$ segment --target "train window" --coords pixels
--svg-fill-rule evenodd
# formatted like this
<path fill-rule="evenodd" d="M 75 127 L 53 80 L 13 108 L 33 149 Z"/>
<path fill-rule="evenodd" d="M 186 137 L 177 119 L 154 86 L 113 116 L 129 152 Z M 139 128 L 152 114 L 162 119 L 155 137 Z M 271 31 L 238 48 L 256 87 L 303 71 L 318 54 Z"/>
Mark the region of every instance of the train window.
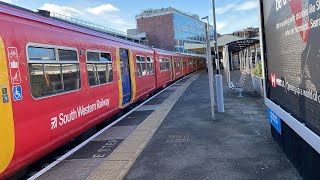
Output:
<path fill-rule="evenodd" d="M 29 60 L 38 61 L 56 61 L 55 50 L 54 48 L 49 48 L 33 47 L 28 47 L 28 56 Z"/>
<path fill-rule="evenodd" d="M 180 59 L 178 58 L 174 58 L 174 67 L 177 68 L 175 69 L 180 68 L 181 64 L 180 66 Z"/>
<path fill-rule="evenodd" d="M 99 57 L 99 53 L 97 52 L 87 52 L 87 61 L 95 61 L 99 62 L 100 61 Z"/>
<path fill-rule="evenodd" d="M 87 67 L 89 86 L 94 86 L 109 83 L 113 81 L 113 75 L 112 64 L 111 55 L 110 53 L 96 52 L 87 52 Z"/>
<path fill-rule="evenodd" d="M 160 66 L 160 70 L 163 71 L 165 70 L 165 62 L 163 58 L 160 58 L 159 61 Z"/>
<path fill-rule="evenodd" d="M 141 56 L 137 56 L 136 59 L 137 75 L 139 76 L 143 76 L 147 74 L 147 69 L 145 59 L 145 57 Z"/>
<path fill-rule="evenodd" d="M 136 68 L 137 74 L 138 76 L 142 76 L 142 70 L 140 64 L 142 63 L 141 58 L 142 57 L 138 56 L 136 58 Z"/>
<path fill-rule="evenodd" d="M 166 70 L 170 70 L 171 65 L 170 64 L 170 59 L 166 58 L 165 61 L 165 65 L 166 69 L 165 67 Z"/>
<path fill-rule="evenodd" d="M 155 73 L 154 66 L 154 61 L 152 57 L 147 57 L 147 62 L 148 70 L 148 74 L 154 74 Z"/>
<path fill-rule="evenodd" d="M 58 52 L 59 57 L 59 61 L 78 61 L 77 58 L 78 60 L 77 56 L 77 52 L 72 50 L 67 50 L 59 49 Z"/>
<path fill-rule="evenodd" d="M 36 47 L 30 46 L 27 48 L 28 54 L 28 60 L 29 74 L 31 90 L 33 97 L 37 98 L 66 92 L 75 90 L 80 89 L 81 85 L 80 80 L 80 76 L 79 63 L 78 58 L 77 51 L 68 49 L 66 50 L 60 48 L 52 47 L 49 48 L 45 47 Z M 57 61 L 57 57 L 59 57 Z"/>
<path fill-rule="evenodd" d="M 185 58 L 182 62 L 182 66 L 185 67 L 186 67 L 186 62 Z"/>

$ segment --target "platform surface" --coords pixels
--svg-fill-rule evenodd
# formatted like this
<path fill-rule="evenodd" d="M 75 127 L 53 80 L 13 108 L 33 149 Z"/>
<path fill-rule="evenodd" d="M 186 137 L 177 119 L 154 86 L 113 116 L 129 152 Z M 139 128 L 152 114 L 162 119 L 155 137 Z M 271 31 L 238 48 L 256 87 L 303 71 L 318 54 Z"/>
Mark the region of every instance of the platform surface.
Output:
<path fill-rule="evenodd" d="M 43 175 L 39 179 L 153 179 L 267 179 L 301 179 L 298 173 L 272 138 L 267 117 L 267 111 L 261 100 L 255 94 L 243 92 L 244 98 L 237 97 L 238 93 L 228 88 L 224 83 L 225 113 L 216 113 L 216 121 L 211 120 L 211 116 L 208 81 L 207 73 L 202 71 L 185 78 L 136 110 L 124 119 L 97 137 L 84 147 Z"/>
<path fill-rule="evenodd" d="M 238 93 L 230 89 L 224 83 L 225 113 L 216 113 L 216 120 L 212 122 L 211 117 L 208 81 L 207 72 L 202 72 L 198 78 L 189 86 L 173 107 L 157 131 L 125 177 L 126 180 L 141 179 L 241 179 L 301 179 L 301 177 L 271 136 L 267 115 L 267 110 L 260 99 L 253 93 L 243 92 L 244 98 L 237 97 Z M 250 87 L 246 89 L 254 89 Z"/>

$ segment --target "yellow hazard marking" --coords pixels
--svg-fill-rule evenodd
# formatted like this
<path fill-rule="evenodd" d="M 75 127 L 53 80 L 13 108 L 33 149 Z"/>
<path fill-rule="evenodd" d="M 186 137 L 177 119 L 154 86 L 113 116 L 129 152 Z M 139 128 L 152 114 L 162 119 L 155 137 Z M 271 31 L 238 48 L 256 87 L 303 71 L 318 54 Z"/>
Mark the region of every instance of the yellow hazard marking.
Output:
<path fill-rule="evenodd" d="M 122 82 L 121 68 L 120 57 L 120 50 L 118 47 L 116 50 L 116 63 L 118 78 L 119 95 L 119 107 L 122 108 L 123 97 Z"/>
<path fill-rule="evenodd" d="M 131 102 L 133 102 L 135 98 L 136 94 L 136 84 L 135 69 L 134 65 L 135 59 L 133 58 L 133 54 L 131 50 L 129 50 L 129 59 L 130 71 L 131 87 Z"/>
<path fill-rule="evenodd" d="M 0 94 L 1 92 L 0 101 L 0 174 L 5 171 L 6 167 L 7 168 L 11 161 L 14 153 L 15 145 L 14 123 L 11 98 L 10 92 L 11 92 L 9 81 L 8 72 L 5 49 L 3 41 L 1 37 L 0 38 L 0 87 L 1 89 Z M 3 102 L 3 98 L 4 92 L 2 92 L 2 88 L 6 88 L 8 96 L 9 102 L 5 103 Z"/>

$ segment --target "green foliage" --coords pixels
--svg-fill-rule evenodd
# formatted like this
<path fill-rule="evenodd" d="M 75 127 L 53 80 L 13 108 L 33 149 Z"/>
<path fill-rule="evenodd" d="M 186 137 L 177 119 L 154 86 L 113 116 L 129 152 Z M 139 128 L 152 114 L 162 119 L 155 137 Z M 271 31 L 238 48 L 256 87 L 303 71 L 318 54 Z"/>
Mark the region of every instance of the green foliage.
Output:
<path fill-rule="evenodd" d="M 257 64 L 256 67 L 255 66 L 252 70 L 252 74 L 256 76 L 262 77 L 262 66 L 261 62 Z"/>

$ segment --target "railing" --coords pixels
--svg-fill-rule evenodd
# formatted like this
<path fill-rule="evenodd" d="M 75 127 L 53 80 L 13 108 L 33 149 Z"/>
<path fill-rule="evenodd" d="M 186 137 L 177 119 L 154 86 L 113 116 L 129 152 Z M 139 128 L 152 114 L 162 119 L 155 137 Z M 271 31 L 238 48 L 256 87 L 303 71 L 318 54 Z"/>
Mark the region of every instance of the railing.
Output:
<path fill-rule="evenodd" d="M 119 37 L 122 37 L 126 39 L 131 39 L 139 41 L 139 43 L 141 42 L 141 38 L 129 35 L 125 32 L 117 30 L 100 25 L 96 24 L 86 21 L 75 18 L 57 13 L 53 12 L 50 12 L 50 16 L 65 21 L 75 24 L 95 30 L 112 35 Z"/>

